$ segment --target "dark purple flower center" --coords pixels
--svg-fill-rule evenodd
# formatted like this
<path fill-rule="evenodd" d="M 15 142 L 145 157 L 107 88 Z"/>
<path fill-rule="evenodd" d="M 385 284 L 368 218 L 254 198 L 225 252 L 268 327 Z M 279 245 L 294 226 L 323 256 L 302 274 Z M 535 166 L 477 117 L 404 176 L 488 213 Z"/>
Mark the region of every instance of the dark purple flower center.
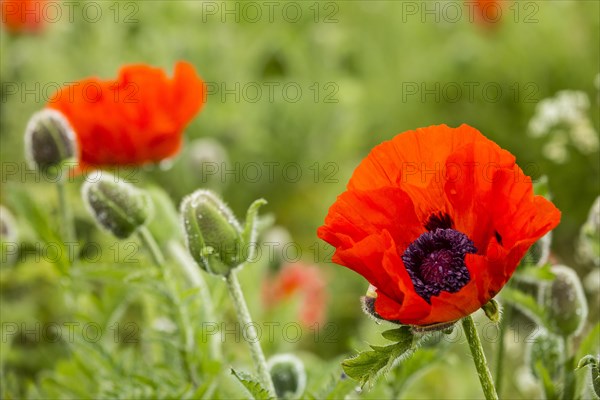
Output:
<path fill-rule="evenodd" d="M 439 295 L 442 290 L 451 293 L 457 292 L 469 282 L 471 278 L 465 263 L 465 257 L 467 253 L 473 253 L 477 251 L 473 243 L 465 234 L 453 229 L 436 228 L 424 233 L 407 247 L 402 257 L 406 269 L 413 283 L 416 292 L 429 303 L 431 303 L 431 297 Z"/>

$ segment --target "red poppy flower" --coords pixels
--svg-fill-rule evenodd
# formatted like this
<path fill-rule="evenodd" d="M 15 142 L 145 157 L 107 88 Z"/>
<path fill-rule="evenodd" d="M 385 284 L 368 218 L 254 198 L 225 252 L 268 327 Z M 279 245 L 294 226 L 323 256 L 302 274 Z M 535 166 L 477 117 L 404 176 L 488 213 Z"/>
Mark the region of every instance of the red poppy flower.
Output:
<path fill-rule="evenodd" d="M 181 146 L 183 130 L 204 104 L 206 87 L 192 65 L 186 62 L 177 62 L 173 78 L 169 79 L 162 69 L 144 65 L 131 65 L 121 68 L 117 80 L 101 80 L 97 78 L 88 78 L 62 88 L 50 98 L 48 106 L 61 112 L 67 117 L 77 135 L 80 151 L 79 163 L 81 169 L 107 166 L 134 165 L 157 162 L 174 156 Z"/>
<path fill-rule="evenodd" d="M 483 136 L 479 131 L 466 125 L 455 128 L 442 125 L 405 132 L 374 148 L 356 169 L 346 189 L 331 207 L 322 227 L 318 231 L 319 237 L 337 248 L 332 261 L 356 271 L 376 287 L 376 298 L 372 304 L 374 313 L 384 319 L 412 325 L 425 325 L 455 321 L 474 312 L 496 295 L 511 276 L 520 260 L 532 244 L 559 223 L 560 213 L 553 204 L 540 196 L 534 196 L 531 181 L 515 163 L 514 156 Z"/>
<path fill-rule="evenodd" d="M 322 273 L 317 267 L 307 265 L 297 262 L 282 267 L 275 276 L 266 280 L 263 284 L 262 292 L 263 302 L 267 307 L 271 307 L 287 300 L 291 299 L 294 295 L 299 294 L 301 298 L 299 313 L 299 319 L 302 324 L 307 327 L 312 326 L 316 323 L 322 323 L 325 319 L 326 297 L 326 283 Z"/>
<path fill-rule="evenodd" d="M 14 33 L 22 33 L 27 32 L 34 33 L 39 31 L 43 28 L 44 22 L 44 10 L 45 0 L 1 0 L 1 18 L 3 25 L 7 31 Z"/>
<path fill-rule="evenodd" d="M 491 24 L 499 22 L 502 16 L 503 12 L 500 0 L 476 0 L 474 6 L 474 12 L 476 21 L 485 24 Z"/>

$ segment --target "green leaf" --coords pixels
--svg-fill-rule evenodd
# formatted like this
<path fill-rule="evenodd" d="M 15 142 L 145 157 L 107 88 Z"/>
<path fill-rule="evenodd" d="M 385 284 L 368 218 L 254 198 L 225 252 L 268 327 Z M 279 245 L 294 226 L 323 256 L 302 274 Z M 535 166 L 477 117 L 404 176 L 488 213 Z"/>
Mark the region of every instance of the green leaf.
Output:
<path fill-rule="evenodd" d="M 548 317 L 545 311 L 536 301 L 534 297 L 519 290 L 508 287 L 505 287 L 500 294 L 503 300 L 511 304 L 530 318 L 539 325 L 546 327 L 549 327 Z"/>
<path fill-rule="evenodd" d="M 56 261 L 52 258 L 54 263 L 63 274 L 67 274 L 70 263 L 69 258 L 69 250 L 65 245 L 60 235 L 54 228 L 54 221 L 52 221 L 46 209 L 41 207 L 34 201 L 32 196 L 24 190 L 13 190 L 9 196 L 10 204 L 18 211 L 18 215 L 24 216 L 39 239 L 43 241 L 46 245 L 45 251 L 55 246 L 60 257 L 56 257 Z"/>
<path fill-rule="evenodd" d="M 597 323 L 590 331 L 584 339 L 582 340 L 577 353 L 576 359 L 581 359 L 589 354 L 600 354 L 600 323 Z"/>
<path fill-rule="evenodd" d="M 406 339 L 406 331 L 403 326 L 401 328 L 384 331 L 382 334 L 383 337 L 388 340 L 394 342 L 400 342 Z"/>
<path fill-rule="evenodd" d="M 257 230 L 257 218 L 258 210 L 263 206 L 267 204 L 266 200 L 261 198 L 254 201 L 250 206 L 247 211 L 246 216 L 245 223 L 242 234 L 242 239 L 244 244 L 248 245 L 252 244 L 256 242 Z M 252 258 L 254 256 L 249 254 L 248 258 Z"/>
<path fill-rule="evenodd" d="M 256 400 L 265 400 L 274 399 L 264 387 L 258 381 L 248 374 L 242 372 L 238 372 L 231 368 L 231 374 L 237 378 L 253 397 Z"/>
<path fill-rule="evenodd" d="M 546 400 L 554 400 L 558 398 L 552 378 L 550 373 L 546 367 L 539 359 L 535 364 L 534 368 L 541 382 L 544 392 Z"/>
<path fill-rule="evenodd" d="M 379 376 L 388 372 L 400 361 L 412 355 L 416 347 L 414 341 L 414 336 L 409 327 L 404 326 L 397 329 L 384 332 L 383 334 L 386 339 L 393 339 L 396 343 L 386 346 L 370 346 L 372 350 L 363 352 L 352 358 L 345 360 L 342 364 L 343 369 L 348 376 L 358 381 L 363 386 L 367 383 L 372 385 Z"/>

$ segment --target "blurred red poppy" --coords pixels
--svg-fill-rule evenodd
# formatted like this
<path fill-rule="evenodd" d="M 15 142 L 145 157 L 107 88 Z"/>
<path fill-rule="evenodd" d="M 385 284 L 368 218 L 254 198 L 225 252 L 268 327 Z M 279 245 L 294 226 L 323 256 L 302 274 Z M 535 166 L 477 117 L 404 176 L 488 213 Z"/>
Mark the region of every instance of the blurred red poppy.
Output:
<path fill-rule="evenodd" d="M 44 18 L 44 10 L 45 0 L 0 0 L 1 20 L 4 27 L 7 31 L 14 33 L 32 33 L 39 32 L 43 27 L 45 23 Z"/>
<path fill-rule="evenodd" d="M 158 162 L 174 156 L 180 149 L 184 129 L 195 115 L 199 112 L 205 102 L 206 86 L 191 64 L 179 61 L 175 66 L 173 78 L 169 79 L 162 69 L 144 65 L 130 65 L 122 67 L 116 80 L 101 80 L 97 78 L 88 78 L 62 88 L 52 96 L 47 106 L 64 114 L 71 124 L 77 136 L 80 150 L 79 165 L 80 169 L 125 165 L 139 165 Z"/>
<path fill-rule="evenodd" d="M 559 223 L 560 213 L 553 204 L 540 196 L 534 196 L 531 179 L 516 165 L 514 156 L 483 136 L 479 131 L 466 125 L 455 128 L 442 125 L 405 132 L 374 148 L 356 169 L 348 184 L 346 192 L 342 193 L 331 207 L 322 227 L 318 231 L 319 237 L 337 248 L 332 261 L 356 271 L 377 288 L 372 311 L 377 317 L 410 325 L 427 325 L 455 321 L 474 312 L 496 295 L 512 275 L 518 263 L 532 244 Z"/>
<path fill-rule="evenodd" d="M 486 24 L 492 24 L 497 23 L 501 20 L 503 12 L 501 0 L 476 0 L 474 6 L 475 20 L 481 23 Z"/>
<path fill-rule="evenodd" d="M 315 266 L 311 266 L 300 262 L 285 265 L 278 271 L 276 275 L 265 280 L 263 284 L 262 291 L 263 303 L 268 307 L 272 307 L 290 299 L 296 295 L 300 295 L 300 300 L 299 319 L 302 324 L 307 327 L 323 323 L 325 319 L 326 303 L 326 282 L 321 270 Z"/>

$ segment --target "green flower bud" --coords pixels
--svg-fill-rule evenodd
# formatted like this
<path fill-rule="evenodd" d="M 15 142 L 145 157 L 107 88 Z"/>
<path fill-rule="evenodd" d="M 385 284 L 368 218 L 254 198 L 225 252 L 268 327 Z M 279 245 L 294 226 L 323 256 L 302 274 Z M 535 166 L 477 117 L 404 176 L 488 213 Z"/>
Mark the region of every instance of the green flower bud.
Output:
<path fill-rule="evenodd" d="M 284 399 L 289 399 L 300 398 L 304 392 L 306 385 L 306 373 L 302 361 L 292 354 L 279 354 L 269 359 L 268 366 L 276 392 L 277 398 Z"/>
<path fill-rule="evenodd" d="M 86 205 L 100 227 L 105 229 L 118 238 L 124 239 L 130 236 L 150 219 L 153 212 L 153 205 L 148 194 L 130 184 L 119 181 L 112 175 L 104 173 L 98 181 L 93 182 L 87 181 L 82 188 L 82 195 Z"/>
<path fill-rule="evenodd" d="M 548 373 L 550 378 L 555 379 L 559 377 L 563 360 L 563 342 L 558 336 L 554 335 L 543 329 L 540 329 L 531 340 L 527 342 L 526 355 L 527 363 L 533 375 L 539 379 L 544 379 L 540 374 L 542 373 L 541 368 L 545 369 Z"/>
<path fill-rule="evenodd" d="M 596 395 L 596 396 L 600 398 L 600 368 L 598 358 L 599 360 L 600 356 L 595 357 L 591 355 L 586 355 L 580 360 L 578 364 L 577 369 L 578 370 L 586 366 L 590 366 L 591 379 L 592 387 Z"/>
<path fill-rule="evenodd" d="M 71 126 L 65 117 L 58 111 L 49 109 L 45 109 L 33 115 L 29 121 L 25 131 L 25 148 L 26 158 L 31 167 L 43 171 L 47 171 L 52 168 L 60 167 L 63 163 L 76 160 L 78 156 L 78 149 L 76 136 Z"/>
<path fill-rule="evenodd" d="M 492 322 L 496 323 L 500 322 L 502 311 L 502 309 L 500 305 L 496 300 L 492 299 L 486 303 L 482 308 L 485 314 Z"/>
<path fill-rule="evenodd" d="M 242 241 L 241 236 L 242 228 L 230 209 L 215 194 L 207 190 L 198 190 L 183 200 L 180 209 L 188 250 L 199 266 L 206 271 L 213 274 L 225 276 L 233 269 L 241 264 L 244 260 L 242 256 Z"/>
<path fill-rule="evenodd" d="M 370 284 L 367 290 L 366 295 L 360 298 L 362 309 L 365 314 L 375 320 L 378 321 L 383 319 L 375 310 L 375 303 L 377 296 L 376 287 Z"/>
<path fill-rule="evenodd" d="M 554 333 L 564 337 L 572 336 L 581 330 L 584 324 L 588 314 L 588 307 L 581 283 L 576 273 L 571 268 L 561 265 L 556 265 L 551 268 L 552 273 L 556 274 L 553 281 L 543 284 L 540 289 L 540 304 L 544 305 L 547 311 L 550 325 L 548 328 Z"/>

